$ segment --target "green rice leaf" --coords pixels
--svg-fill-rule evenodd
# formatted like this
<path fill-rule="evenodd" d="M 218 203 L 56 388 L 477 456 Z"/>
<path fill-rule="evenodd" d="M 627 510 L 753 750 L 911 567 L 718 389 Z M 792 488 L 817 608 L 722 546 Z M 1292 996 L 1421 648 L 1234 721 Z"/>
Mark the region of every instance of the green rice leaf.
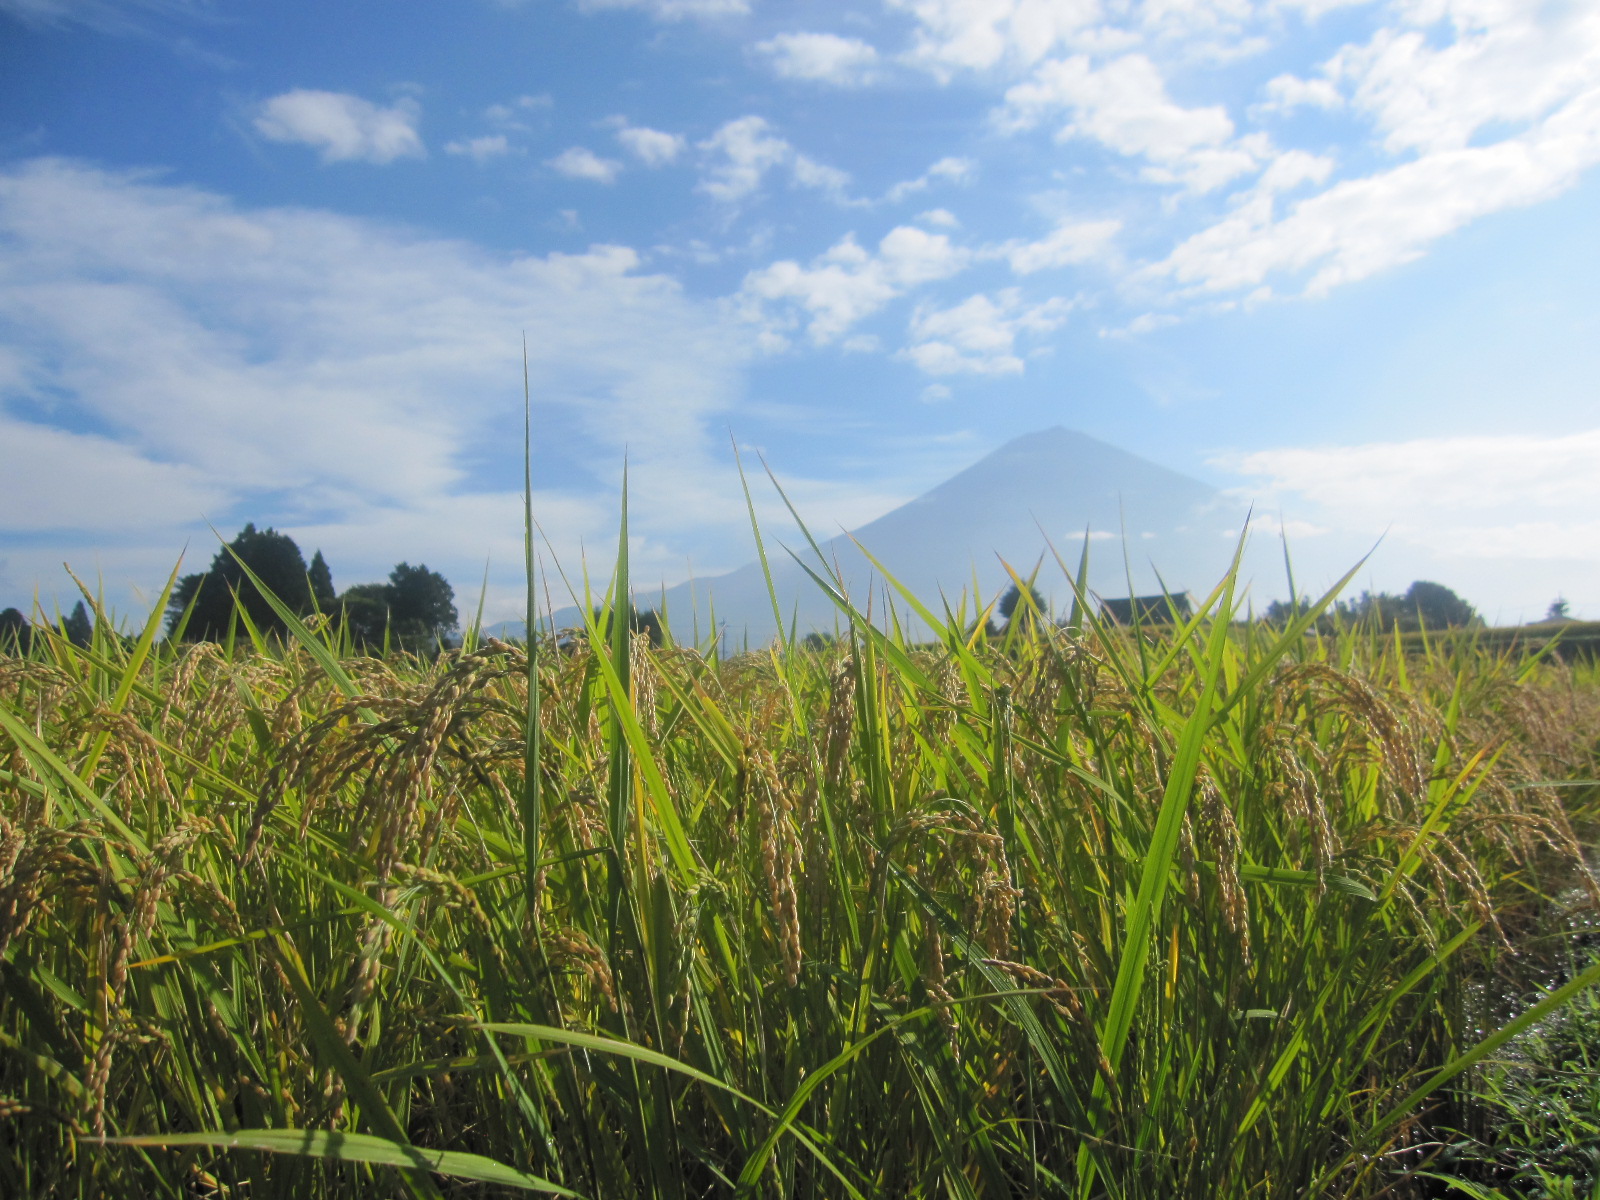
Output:
<path fill-rule="evenodd" d="M 100 1139 L 103 1144 L 173 1148 L 201 1146 L 302 1156 L 330 1162 L 349 1162 L 392 1167 L 411 1173 L 428 1172 L 469 1181 L 487 1183 L 581 1199 L 579 1193 L 478 1154 L 418 1147 L 367 1134 L 288 1128 L 165 1134 Z"/>

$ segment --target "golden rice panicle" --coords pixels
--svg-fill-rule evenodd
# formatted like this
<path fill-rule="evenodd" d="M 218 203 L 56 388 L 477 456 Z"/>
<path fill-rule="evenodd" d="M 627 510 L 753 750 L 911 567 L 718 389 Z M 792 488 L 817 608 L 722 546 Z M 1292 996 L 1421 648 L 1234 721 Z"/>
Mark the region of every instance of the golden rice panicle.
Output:
<path fill-rule="evenodd" d="M 745 743 L 746 795 L 753 812 L 763 869 L 769 888 L 772 924 L 780 945 L 785 982 L 792 987 L 798 982 L 802 952 L 796 881 L 802 870 L 800 839 L 793 820 L 793 805 L 770 752 L 752 740 Z"/>

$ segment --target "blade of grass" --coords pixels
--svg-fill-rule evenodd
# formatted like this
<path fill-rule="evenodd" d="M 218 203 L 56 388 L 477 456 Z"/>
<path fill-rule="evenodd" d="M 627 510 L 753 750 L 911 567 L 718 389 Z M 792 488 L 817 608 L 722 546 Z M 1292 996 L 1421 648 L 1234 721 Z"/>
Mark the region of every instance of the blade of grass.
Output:
<path fill-rule="evenodd" d="M 582 1199 L 580 1194 L 537 1176 L 523 1172 L 487 1157 L 473 1153 L 425 1148 L 368 1134 L 308 1129 L 285 1128 L 148 1135 L 83 1140 L 109 1145 L 175 1148 L 201 1146 L 303 1156 L 329 1162 L 349 1162 L 392 1167 L 413 1174 L 424 1171 L 459 1179 Z"/>

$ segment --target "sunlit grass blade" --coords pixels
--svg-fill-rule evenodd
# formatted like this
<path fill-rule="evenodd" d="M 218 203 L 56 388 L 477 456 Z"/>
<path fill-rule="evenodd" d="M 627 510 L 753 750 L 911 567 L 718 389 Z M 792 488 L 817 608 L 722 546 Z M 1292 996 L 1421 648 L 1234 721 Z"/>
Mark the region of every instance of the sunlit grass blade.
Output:
<path fill-rule="evenodd" d="M 570 1197 L 580 1197 L 578 1193 L 478 1154 L 423 1148 L 367 1134 L 308 1129 L 246 1129 L 225 1131 L 102 1138 L 103 1144 L 171 1148 L 203 1146 L 229 1150 L 245 1150 L 301 1156 L 334 1163 L 345 1162 L 392 1167 L 408 1173 L 430 1172 L 452 1178 Z"/>

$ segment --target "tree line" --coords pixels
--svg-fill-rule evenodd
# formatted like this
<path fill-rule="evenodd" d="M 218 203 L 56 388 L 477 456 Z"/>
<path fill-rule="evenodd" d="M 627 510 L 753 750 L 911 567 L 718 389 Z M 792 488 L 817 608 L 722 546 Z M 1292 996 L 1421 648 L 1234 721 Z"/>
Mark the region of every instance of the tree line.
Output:
<path fill-rule="evenodd" d="M 452 585 L 422 564 L 397 563 L 385 582 L 356 584 L 336 594 L 330 567 L 319 549 L 308 564 L 296 542 L 286 534 L 248 523 L 233 540 L 217 552 L 207 570 L 183 576 L 175 586 L 166 609 L 167 637 L 192 643 L 248 636 L 244 620 L 264 635 L 286 636 L 288 626 L 260 589 L 265 588 L 298 618 L 321 616 L 341 624 L 356 647 L 369 653 L 387 647 L 412 651 L 430 651 L 447 645 L 459 622 Z M 0 648 L 28 651 L 38 631 L 18 609 L 0 611 Z M 90 611 L 81 600 L 55 631 L 79 647 L 89 645 L 95 628 Z"/>
<path fill-rule="evenodd" d="M 218 641 L 225 638 L 243 613 L 260 633 L 286 634 L 286 623 L 260 589 L 265 588 L 299 618 L 319 614 L 341 621 L 358 648 L 373 649 L 388 645 L 411 650 L 432 649 L 444 644 L 458 625 L 453 589 L 443 576 L 421 564 L 397 563 L 386 582 L 358 584 L 336 594 L 329 565 L 319 548 L 308 565 L 294 539 L 269 527 L 258 530 L 252 522 L 214 556 L 209 570 L 184 576 L 178 582 L 168 603 L 168 635 L 188 641 Z"/>
<path fill-rule="evenodd" d="M 1390 631 L 1412 632 L 1425 629 L 1478 628 L 1486 624 L 1474 607 L 1451 589 L 1436 582 L 1419 580 L 1412 583 L 1403 594 L 1365 591 L 1351 600 L 1337 599 L 1321 620 L 1322 625 L 1367 625 Z M 1307 599 L 1303 597 L 1290 601 L 1274 601 L 1268 606 L 1265 616 L 1270 623 L 1285 624 L 1308 605 Z"/>
<path fill-rule="evenodd" d="M 371 652 L 388 647 L 422 652 L 446 646 L 459 625 L 452 586 L 439 574 L 420 564 L 397 563 L 385 582 L 356 584 L 336 594 L 329 566 L 319 548 L 308 565 L 294 539 L 269 527 L 259 530 L 251 522 L 214 557 L 208 570 L 181 577 L 170 598 L 166 617 L 168 637 L 189 641 L 220 641 L 241 633 L 239 612 L 261 633 L 283 635 L 288 631 L 281 617 L 251 580 L 244 567 L 299 618 L 319 614 L 342 624 L 356 648 Z M 1365 624 L 1391 631 L 1482 627 L 1485 623 L 1472 605 L 1445 585 L 1419 579 L 1401 594 L 1365 591 L 1351 600 L 1337 600 L 1318 622 L 1322 626 Z M 1030 581 L 1005 591 L 987 622 L 987 636 L 998 637 L 1010 628 L 1050 619 L 1047 597 Z M 29 650 L 36 630 L 18 608 L 0 610 L 0 650 Z M 93 617 L 82 600 L 54 631 L 75 645 L 88 646 L 93 636 Z M 660 645 L 665 627 L 659 613 L 627 607 L 630 627 Z M 1303 597 L 1269 604 L 1263 616 L 1268 623 L 1285 624 L 1310 603 Z M 1548 608 L 1544 621 L 1570 621 L 1570 605 L 1559 596 Z M 807 645 L 820 646 L 832 639 L 817 632 L 805 638 Z M 1164 610 L 1150 614 L 1157 624 L 1167 619 Z"/>

